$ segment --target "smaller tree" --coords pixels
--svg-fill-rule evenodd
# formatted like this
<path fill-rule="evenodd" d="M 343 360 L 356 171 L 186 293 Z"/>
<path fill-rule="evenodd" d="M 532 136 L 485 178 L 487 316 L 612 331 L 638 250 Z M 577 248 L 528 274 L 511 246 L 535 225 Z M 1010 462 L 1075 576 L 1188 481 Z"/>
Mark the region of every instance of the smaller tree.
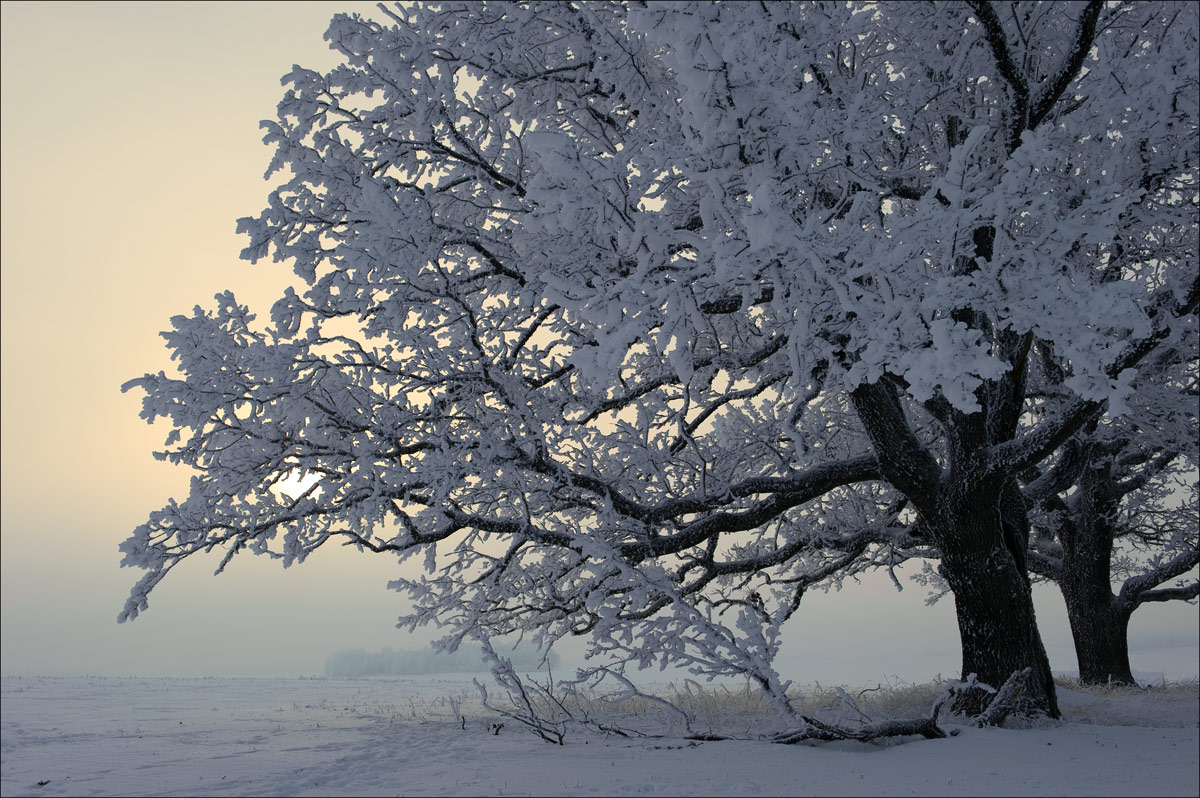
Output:
<path fill-rule="evenodd" d="M 1125 415 L 1094 420 L 1068 442 L 1051 468 L 1027 471 L 1024 498 L 1030 510 L 1031 531 L 1027 568 L 1039 578 L 1054 581 L 1062 590 L 1075 643 L 1081 681 L 1088 683 L 1133 683 L 1126 633 L 1132 612 L 1147 602 L 1196 599 L 1200 587 L 1193 570 L 1200 564 L 1196 486 L 1197 452 L 1200 447 L 1196 400 L 1200 392 L 1200 360 L 1195 313 L 1177 315 L 1163 328 L 1157 348 L 1140 369 Z M 1145 167 L 1139 186 L 1145 193 L 1145 204 L 1167 212 L 1115 233 L 1112 252 L 1122 258 L 1156 264 L 1164 251 L 1187 258 L 1196 240 L 1197 177 L 1193 168 L 1167 162 Z M 1064 385 L 1071 377 L 1071 363 L 1049 346 L 1039 348 L 1037 392 L 1041 400 L 1033 412 L 1046 412 L 1065 401 Z M 1122 270 L 1111 268 L 1105 280 L 1120 280 Z"/>
<path fill-rule="evenodd" d="M 1078 476 L 1068 492 L 1050 494 L 1042 503 L 1042 510 L 1034 515 L 1028 566 L 1037 577 L 1055 582 L 1063 593 L 1077 656 L 1080 678 L 1084 683 L 1136 684 L 1131 669 L 1127 638 L 1131 614 L 1146 603 L 1196 599 L 1200 594 L 1200 582 L 1193 573 L 1200 563 L 1195 466 L 1176 451 L 1144 452 L 1131 445 L 1114 453 L 1115 443 L 1092 442 L 1076 454 Z"/>

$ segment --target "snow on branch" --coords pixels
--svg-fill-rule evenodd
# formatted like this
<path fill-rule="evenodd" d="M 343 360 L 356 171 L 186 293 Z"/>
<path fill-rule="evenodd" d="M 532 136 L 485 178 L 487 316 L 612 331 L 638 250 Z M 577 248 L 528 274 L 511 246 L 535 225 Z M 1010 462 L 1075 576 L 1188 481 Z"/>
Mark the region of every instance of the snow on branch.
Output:
<path fill-rule="evenodd" d="M 171 425 L 159 457 L 194 471 L 188 496 L 153 513 L 122 546 L 123 564 L 147 570 L 121 618 L 144 611 L 151 589 L 182 559 L 218 549 L 300 562 L 331 540 L 421 564 L 392 583 L 413 601 L 405 625 L 443 625 L 452 645 L 479 634 L 525 633 L 540 645 L 576 633 L 630 665 L 679 663 L 705 674 L 747 674 L 787 709 L 771 660 L 805 587 L 896 560 L 904 530 L 922 530 L 916 549 L 952 545 L 968 499 L 1022 483 L 1039 506 L 1074 478 L 1063 459 L 1071 440 L 1126 414 L 1161 436 L 1182 425 L 1200 289 L 1195 273 L 1195 15 L 1163 16 L 1155 6 L 978 4 L 950 10 L 918 4 L 425 4 L 333 18 L 326 36 L 342 62 L 325 72 L 294 67 L 274 119 L 264 123 L 275 187 L 260 214 L 237 221 L 248 259 L 288 263 L 296 276 L 263 324 L 228 292 L 172 322 L 164 335 L 175 366 L 124 385 L 143 392 L 142 418 Z M 995 538 L 1025 528 L 1010 500 Z"/>

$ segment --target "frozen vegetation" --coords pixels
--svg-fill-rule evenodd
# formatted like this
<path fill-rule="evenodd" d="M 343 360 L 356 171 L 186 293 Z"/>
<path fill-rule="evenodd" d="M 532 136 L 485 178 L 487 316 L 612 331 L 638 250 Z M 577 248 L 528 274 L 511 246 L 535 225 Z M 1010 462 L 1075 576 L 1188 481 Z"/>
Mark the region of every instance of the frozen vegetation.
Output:
<path fill-rule="evenodd" d="M 2 685 L 3 796 L 340 795 L 689 795 L 1197 795 L 1198 785 L 1197 682 L 1147 688 L 1082 688 L 1074 681 L 1057 680 L 1062 721 L 1007 722 L 1004 727 L 977 728 L 958 715 L 941 718 L 947 739 L 904 737 L 868 743 L 850 741 L 779 745 L 758 738 L 778 720 L 759 691 L 734 684 L 654 684 L 655 695 L 668 698 L 689 718 L 645 697 L 611 704 L 594 695 L 568 706 L 576 720 L 591 718 L 631 737 L 581 722 L 568 723 L 562 746 L 545 744 L 518 725 L 481 708 L 477 689 L 469 681 L 446 679 L 216 679 L 4 677 Z M 797 711 L 831 724 L 854 724 L 867 715 L 872 721 L 927 715 L 943 684 L 938 682 L 835 689 L 815 686 L 792 690 Z M 736 738 L 719 741 L 689 740 L 688 723 L 694 734 L 717 733 Z"/>
<path fill-rule="evenodd" d="M 220 567 L 246 552 L 297 564 L 332 543 L 396 558 L 402 629 L 438 629 L 440 651 L 517 636 L 536 649 L 583 637 L 589 658 L 632 672 L 653 664 L 754 681 L 781 717 L 800 722 L 775 659 L 807 592 L 914 559 L 937 562 L 924 582 L 953 598 L 965 675 L 996 685 L 1029 668 L 1021 700 L 1048 719 L 1059 717 L 1053 673 L 1035 616 L 1031 579 L 1051 580 L 1062 590 L 1085 683 L 1132 682 L 1126 630 L 1139 606 L 1199 596 L 1196 486 L 1199 284 L 1196 268 L 1200 21 L 1193 3 L 959 3 L 411 3 L 334 16 L 325 35 L 339 62 L 324 73 L 294 65 L 263 140 L 273 148 L 266 207 L 238 221 L 246 260 L 287 264 L 295 275 L 273 304 L 243 305 L 231 290 L 170 320 L 171 371 L 152 371 L 124 385 L 142 396 L 142 418 L 169 424 L 158 458 L 195 471 L 187 494 L 152 512 L 121 546 L 124 565 L 142 570 L 119 619 L 138 618 L 159 582 L 193 555 L 224 551 Z M 980 690 L 956 697 L 955 709 L 983 713 L 991 699 Z"/>

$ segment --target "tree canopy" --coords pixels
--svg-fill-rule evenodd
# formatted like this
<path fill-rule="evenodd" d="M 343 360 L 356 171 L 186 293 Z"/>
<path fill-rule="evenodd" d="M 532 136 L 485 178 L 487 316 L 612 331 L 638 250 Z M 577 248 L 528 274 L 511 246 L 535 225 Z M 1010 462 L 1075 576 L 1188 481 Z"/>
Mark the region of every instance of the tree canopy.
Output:
<path fill-rule="evenodd" d="M 1148 364 L 1194 373 L 1197 299 L 1197 13 L 1191 4 L 971 3 L 417 4 L 334 18 L 326 37 L 344 60 L 327 74 L 294 67 L 274 121 L 265 122 L 277 184 L 263 213 L 239 221 L 248 259 L 290 262 L 298 278 L 262 323 L 230 293 L 173 321 L 165 336 L 179 370 L 130 381 L 145 392 L 144 418 L 167 417 L 174 429 L 160 457 L 197 469 L 188 498 L 156 512 L 122 545 L 126 564 L 147 569 L 121 616 L 136 618 L 158 580 L 195 551 L 253 551 L 296 563 L 331 540 L 424 561 L 424 574 L 395 581 L 414 603 L 407 624 L 445 624 L 450 647 L 470 636 L 523 632 L 541 643 L 586 632 L 594 649 L 639 664 L 674 661 L 708 673 L 746 673 L 787 704 L 770 661 L 805 588 L 864 556 L 885 563 L 895 546 L 936 545 L 959 611 L 965 670 L 992 682 L 1034 664 L 1033 696 L 1055 711 L 1025 575 L 1026 487 L 1053 474 L 1070 439 L 1128 415 Z M 1166 414 L 1195 442 L 1194 396 L 1176 391 Z M 279 485 L 299 474 L 308 489 L 286 496 Z"/>

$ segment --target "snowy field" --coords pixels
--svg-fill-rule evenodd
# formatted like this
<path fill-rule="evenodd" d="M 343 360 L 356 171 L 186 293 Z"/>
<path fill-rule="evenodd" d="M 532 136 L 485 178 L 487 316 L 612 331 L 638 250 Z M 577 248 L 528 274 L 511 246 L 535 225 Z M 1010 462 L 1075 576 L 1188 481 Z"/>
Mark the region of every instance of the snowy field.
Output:
<path fill-rule="evenodd" d="M 902 738 L 885 743 L 819 743 L 789 746 L 749 740 L 698 742 L 683 739 L 678 725 L 659 725 L 673 736 L 635 739 L 570 728 L 563 747 L 547 744 L 509 720 L 497 735 L 469 680 L 438 679 L 336 680 L 3 677 L 2 684 L 2 790 L 3 796 L 406 795 L 1195 795 L 1200 794 L 1197 685 L 1145 691 L 1059 691 L 1066 721 L 1037 728 L 976 729 L 945 720 L 943 728 L 960 732 L 947 739 Z M 692 696 L 693 729 L 748 735 L 765 718 L 748 711 L 736 692 L 708 689 Z M 923 715 L 933 686 L 862 693 L 858 702 L 867 714 Z M 832 720 L 836 699 L 822 710 L 832 691 L 814 691 L 810 705 Z M 619 718 L 624 726 L 653 725 L 658 715 Z"/>

